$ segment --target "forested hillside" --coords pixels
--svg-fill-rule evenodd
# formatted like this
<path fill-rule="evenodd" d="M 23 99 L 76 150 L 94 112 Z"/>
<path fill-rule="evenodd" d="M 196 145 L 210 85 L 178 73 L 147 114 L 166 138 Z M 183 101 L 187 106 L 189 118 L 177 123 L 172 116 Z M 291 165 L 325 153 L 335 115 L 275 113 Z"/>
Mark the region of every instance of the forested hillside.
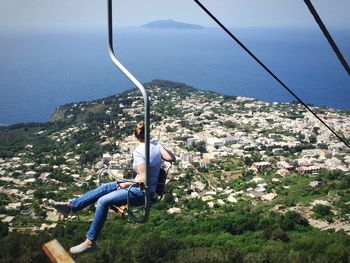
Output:
<path fill-rule="evenodd" d="M 160 202 L 153 205 L 149 221 L 143 224 L 136 224 L 128 217 L 120 218 L 111 210 L 97 244 L 97 250 L 77 257 L 75 262 L 307 262 L 350 262 L 350 164 L 349 151 L 331 135 L 297 103 L 269 103 L 237 96 L 224 96 L 216 93 L 198 90 L 181 83 L 156 80 L 144 85 L 150 93 L 151 103 L 152 138 L 175 152 L 178 161 L 169 170 L 166 194 Z M 132 135 L 136 123 L 143 119 L 143 100 L 137 90 L 133 89 L 117 95 L 90 102 L 77 102 L 59 107 L 47 123 L 19 124 L 0 128 L 0 262 L 49 262 L 41 248 L 44 243 L 56 238 L 67 249 L 83 241 L 93 216 L 94 205 L 62 221 L 48 203 L 52 199 L 58 201 L 68 200 L 97 186 L 102 155 L 108 153 L 112 159 L 110 164 L 117 175 L 128 176 L 135 142 Z M 350 138 L 350 112 L 318 107 L 313 107 L 329 124 L 346 138 Z M 116 179 L 103 177 L 105 181 Z"/>

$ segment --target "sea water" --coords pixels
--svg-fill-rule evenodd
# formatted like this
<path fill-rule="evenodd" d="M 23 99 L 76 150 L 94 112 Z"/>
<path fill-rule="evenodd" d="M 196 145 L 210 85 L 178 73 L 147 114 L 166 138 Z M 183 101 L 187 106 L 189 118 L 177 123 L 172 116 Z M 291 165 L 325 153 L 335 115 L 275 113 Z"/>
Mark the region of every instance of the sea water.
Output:
<path fill-rule="evenodd" d="M 134 86 L 116 69 L 110 60 L 107 51 L 106 29 L 84 31 L 28 32 L 0 32 L 0 124 L 4 125 L 22 122 L 46 121 L 56 108 L 65 103 L 91 100 L 119 93 Z M 292 97 L 220 29 L 190 30 L 155 30 L 135 28 L 124 28 L 115 32 L 115 47 L 117 55 L 129 70 L 143 83 L 156 79 L 162 79 L 183 82 L 194 87 L 226 94 L 253 97 L 268 101 L 293 101 Z M 350 109 L 350 79 L 322 34 L 317 28 L 312 29 L 282 28 L 275 29 L 257 28 L 233 29 L 232 31 L 278 76 L 307 103 L 343 109 Z M 332 29 L 331 33 L 348 62 L 350 61 L 350 31 Z"/>

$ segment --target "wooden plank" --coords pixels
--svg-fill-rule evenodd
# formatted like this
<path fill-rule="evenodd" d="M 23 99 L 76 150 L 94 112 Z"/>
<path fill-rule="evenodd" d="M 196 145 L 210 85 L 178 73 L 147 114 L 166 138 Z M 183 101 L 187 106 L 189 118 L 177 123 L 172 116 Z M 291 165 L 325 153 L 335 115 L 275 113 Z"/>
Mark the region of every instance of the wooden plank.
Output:
<path fill-rule="evenodd" d="M 75 263 L 75 262 L 70 256 L 56 239 L 42 245 L 44 246 L 43 247 L 43 250 L 48 257 L 49 257 L 51 262 L 54 263 Z"/>

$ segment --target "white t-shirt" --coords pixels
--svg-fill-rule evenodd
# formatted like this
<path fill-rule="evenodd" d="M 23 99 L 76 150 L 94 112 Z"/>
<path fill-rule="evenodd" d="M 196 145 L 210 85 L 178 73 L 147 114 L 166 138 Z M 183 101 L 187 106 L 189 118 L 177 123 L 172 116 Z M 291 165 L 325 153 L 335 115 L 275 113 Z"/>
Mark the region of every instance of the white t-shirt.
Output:
<path fill-rule="evenodd" d="M 156 188 L 162 160 L 160 151 L 162 147 L 160 143 L 154 142 L 150 142 L 150 192 L 152 193 L 156 191 Z M 138 168 L 141 164 L 145 164 L 145 145 L 146 144 L 142 143 L 134 150 L 133 155 L 133 167 L 134 171 L 138 172 Z M 137 180 L 139 174 L 138 174 L 135 179 Z"/>

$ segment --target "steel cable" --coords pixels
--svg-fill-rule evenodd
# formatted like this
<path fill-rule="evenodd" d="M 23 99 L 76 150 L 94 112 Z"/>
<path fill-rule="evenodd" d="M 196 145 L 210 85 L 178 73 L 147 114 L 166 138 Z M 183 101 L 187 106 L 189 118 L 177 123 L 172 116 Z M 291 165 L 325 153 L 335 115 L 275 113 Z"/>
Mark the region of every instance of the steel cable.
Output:
<path fill-rule="evenodd" d="M 335 42 L 331 36 L 325 25 L 322 21 L 316 10 L 312 4 L 310 0 L 304 0 L 304 1 L 307 6 L 309 10 L 312 14 L 314 18 L 319 26 L 321 30 L 325 36 L 339 60 L 350 77 L 350 68 L 341 52 L 338 48 Z"/>
<path fill-rule="evenodd" d="M 333 134 L 350 149 L 350 146 L 348 142 L 343 138 L 326 123 L 305 103 L 281 80 L 266 66 L 236 37 L 210 12 L 200 1 L 196 0 L 194 0 L 202 10 L 214 20 L 232 39 L 251 56 L 258 64 L 262 67 L 284 88 L 298 101 L 315 117 Z"/>

